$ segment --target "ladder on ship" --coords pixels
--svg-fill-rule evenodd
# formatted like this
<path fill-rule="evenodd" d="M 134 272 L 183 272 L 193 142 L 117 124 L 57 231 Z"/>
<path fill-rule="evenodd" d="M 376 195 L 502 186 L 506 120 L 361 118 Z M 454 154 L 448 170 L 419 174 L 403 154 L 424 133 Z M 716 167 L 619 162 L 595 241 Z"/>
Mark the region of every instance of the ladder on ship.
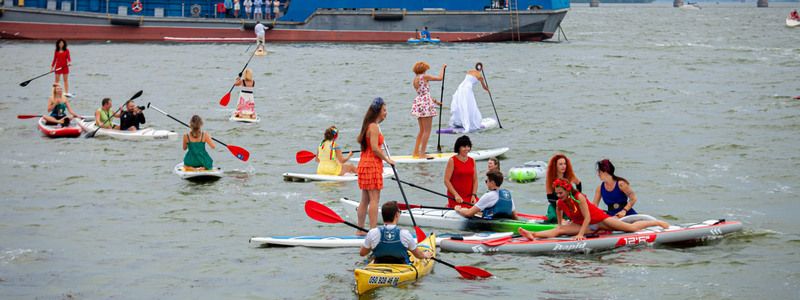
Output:
<path fill-rule="evenodd" d="M 507 5 L 508 3 L 508 8 L 510 20 L 510 25 L 511 41 L 521 41 L 520 24 L 519 15 L 518 0 L 508 0 Z"/>

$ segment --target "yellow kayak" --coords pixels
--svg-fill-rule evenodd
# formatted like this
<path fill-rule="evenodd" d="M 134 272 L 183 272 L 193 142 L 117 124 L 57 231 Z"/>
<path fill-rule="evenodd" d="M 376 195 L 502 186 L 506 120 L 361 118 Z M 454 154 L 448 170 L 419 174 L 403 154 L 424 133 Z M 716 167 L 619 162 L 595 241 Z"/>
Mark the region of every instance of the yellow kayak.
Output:
<path fill-rule="evenodd" d="M 361 295 L 373 289 L 384 286 L 396 286 L 414 281 L 423 276 L 427 275 L 432 271 L 434 264 L 434 260 L 430 259 L 418 259 L 409 253 L 411 264 L 380 264 L 370 263 L 362 269 L 355 269 L 354 273 L 356 285 L 355 290 L 357 294 Z M 436 254 L 435 235 L 433 233 L 417 245 L 422 252 L 430 252 L 435 258 Z"/>

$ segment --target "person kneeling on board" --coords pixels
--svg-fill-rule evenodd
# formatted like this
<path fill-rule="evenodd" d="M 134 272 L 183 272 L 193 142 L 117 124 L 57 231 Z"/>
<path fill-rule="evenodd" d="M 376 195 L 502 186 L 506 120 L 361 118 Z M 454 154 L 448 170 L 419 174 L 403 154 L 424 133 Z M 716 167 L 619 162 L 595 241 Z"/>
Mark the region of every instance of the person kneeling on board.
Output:
<path fill-rule="evenodd" d="M 143 106 L 136 106 L 134 100 L 129 100 L 126 105 L 126 110 L 120 117 L 120 130 L 135 131 L 140 129 L 140 124 L 144 124 L 146 122 L 145 117 L 142 111 L 146 108 Z"/>
<path fill-rule="evenodd" d="M 112 100 L 109 98 L 104 98 L 101 102 L 101 107 L 96 110 L 95 115 L 95 125 L 101 128 L 110 129 L 118 129 L 118 126 L 112 122 L 112 118 L 120 118 L 120 112 L 115 113 L 111 111 L 112 104 Z"/>
<path fill-rule="evenodd" d="M 587 233 L 592 233 L 600 230 L 634 232 L 653 226 L 659 226 L 665 229 L 669 228 L 669 224 L 663 221 L 657 220 L 648 220 L 631 223 L 624 222 L 619 219 L 610 216 L 592 203 L 581 193 L 574 190 L 568 181 L 561 179 L 556 179 L 553 183 L 554 189 L 559 199 L 556 206 L 557 227 L 553 229 L 539 232 L 531 232 L 521 228 L 518 229 L 519 234 L 531 240 L 538 238 L 553 238 L 562 235 L 574 235 L 574 240 L 584 240 Z M 573 222 L 564 225 L 562 218 L 562 212 L 568 216 Z"/>
<path fill-rule="evenodd" d="M 360 249 L 360 255 L 365 256 L 372 252 L 375 263 L 402 264 L 410 264 L 408 253 L 410 252 L 417 258 L 422 259 L 432 257 L 430 252 L 423 253 L 418 247 L 415 239 L 408 230 L 398 228 L 397 223 L 400 216 L 400 212 L 396 201 L 391 201 L 384 204 L 381 208 L 384 225 L 369 230 Z"/>
<path fill-rule="evenodd" d="M 469 208 L 458 206 L 454 207 L 455 211 L 465 217 L 473 217 L 480 212 L 483 219 L 518 219 L 510 192 L 505 189 L 499 189 L 503 181 L 503 174 L 499 171 L 491 171 L 486 174 L 486 183 L 489 191 L 482 196 L 475 205 Z"/>

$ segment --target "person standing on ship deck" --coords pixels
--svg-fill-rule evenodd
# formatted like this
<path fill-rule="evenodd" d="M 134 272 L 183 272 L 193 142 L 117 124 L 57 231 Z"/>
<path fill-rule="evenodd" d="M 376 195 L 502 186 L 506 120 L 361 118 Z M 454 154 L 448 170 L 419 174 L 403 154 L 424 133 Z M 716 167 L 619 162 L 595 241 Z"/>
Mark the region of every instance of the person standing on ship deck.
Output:
<path fill-rule="evenodd" d="M 259 20 L 262 19 L 262 13 L 261 8 L 263 4 L 263 0 L 254 0 L 253 3 L 254 7 L 253 11 L 254 17 L 255 20 Z"/>
<path fill-rule="evenodd" d="M 246 17 L 246 19 L 250 19 L 251 17 L 251 12 L 253 4 L 252 0 L 244 0 L 244 5 Z"/>

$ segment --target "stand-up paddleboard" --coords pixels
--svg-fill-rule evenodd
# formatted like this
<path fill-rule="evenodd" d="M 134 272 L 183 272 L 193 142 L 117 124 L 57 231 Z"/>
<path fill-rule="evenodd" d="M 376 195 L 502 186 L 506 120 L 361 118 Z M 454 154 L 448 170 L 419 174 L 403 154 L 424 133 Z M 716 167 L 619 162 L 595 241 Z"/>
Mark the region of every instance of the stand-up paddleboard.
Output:
<path fill-rule="evenodd" d="M 499 124 L 496 119 L 492 118 L 483 118 L 481 122 L 481 126 L 478 130 L 472 132 L 478 132 L 496 128 L 498 128 Z M 445 128 L 440 129 L 442 130 L 437 130 L 437 133 L 444 134 L 461 134 L 465 132 L 465 129 L 460 127 L 449 127 Z"/>
<path fill-rule="evenodd" d="M 267 55 L 267 50 L 266 52 L 265 47 L 260 47 L 256 49 L 254 55 L 257 56 L 263 56 Z"/>
<path fill-rule="evenodd" d="M 174 173 L 183 179 L 188 180 L 194 182 L 209 182 L 219 180 L 223 176 L 223 172 L 221 168 L 217 167 L 212 170 L 194 171 L 185 171 L 183 163 L 178 163 L 174 168 Z"/>
<path fill-rule="evenodd" d="M 456 153 L 450 152 L 445 153 L 428 153 L 433 158 L 415 158 L 409 155 L 390 156 L 397 163 L 409 163 L 407 164 L 416 163 L 443 162 L 447 162 Z M 500 156 L 510 150 L 507 146 L 502 148 L 498 148 L 485 150 L 470 151 L 468 155 L 477 161 L 482 160 L 486 160 L 492 157 Z M 350 159 L 350 161 L 358 162 L 360 158 L 354 158 L 356 157 Z"/>
<path fill-rule="evenodd" d="M 256 117 L 255 119 L 249 118 L 244 118 L 236 117 L 236 112 L 234 112 L 229 119 L 231 121 L 237 122 L 252 123 L 258 123 L 261 121 L 260 116 L 259 117 L 256 113 Z"/>
<path fill-rule="evenodd" d="M 64 96 L 68 98 L 73 98 L 77 95 L 74 93 L 65 93 Z"/>
<path fill-rule="evenodd" d="M 285 173 L 282 175 L 285 181 L 299 182 L 318 181 L 334 181 L 338 182 L 355 181 L 357 180 L 357 174 L 347 173 L 341 176 L 333 175 L 305 174 L 303 173 Z M 393 171 L 391 167 L 384 167 L 382 177 L 387 178 L 393 175 Z"/>
<path fill-rule="evenodd" d="M 257 38 L 230 38 L 208 37 L 163 37 L 164 41 L 177 42 L 219 42 L 223 43 L 242 42 L 255 42 Z"/>
<path fill-rule="evenodd" d="M 364 244 L 364 236 L 275 236 L 271 237 L 252 237 L 248 243 L 255 243 L 262 247 L 296 247 L 294 246 L 321 248 L 342 248 L 359 247 Z M 478 240 L 491 240 L 505 237 L 509 237 L 514 233 L 508 232 L 481 232 L 483 233 L 465 234 L 443 234 L 435 236 L 438 243 L 445 239 Z"/>
<path fill-rule="evenodd" d="M 414 38 L 409 38 L 407 41 L 407 43 L 412 44 L 438 44 L 440 43 L 440 39 L 434 38 L 424 38 L 420 39 Z"/>
<path fill-rule="evenodd" d="M 544 178 L 547 167 L 547 163 L 540 161 L 529 161 L 522 165 L 511 168 L 508 173 L 509 178 L 513 181 L 522 183 L 536 180 L 538 178 Z"/>
<path fill-rule="evenodd" d="M 608 232 L 593 236 L 589 235 L 585 240 L 578 241 L 566 236 L 557 238 L 539 239 L 532 241 L 525 238 L 515 238 L 486 245 L 484 241 L 467 241 L 443 240 L 440 246 L 443 251 L 471 253 L 508 253 L 547 254 L 571 252 L 586 253 L 606 251 L 622 247 L 641 245 L 651 246 L 669 244 L 678 244 L 682 245 L 700 243 L 710 240 L 721 238 L 727 234 L 739 231 L 743 228 L 742 223 L 737 221 L 728 221 L 721 220 L 709 220 L 698 223 L 678 225 L 674 225 L 667 229 L 663 229 L 659 227 L 651 227 L 634 233 L 618 232 Z"/>
<path fill-rule="evenodd" d="M 800 26 L 800 20 L 788 18 L 786 18 L 786 26 L 792 28 L 792 27 L 796 27 Z"/>
<path fill-rule="evenodd" d="M 78 120 L 71 120 L 70 124 L 66 127 L 56 124 L 47 124 L 46 120 L 42 117 L 37 121 L 38 128 L 42 133 L 51 138 L 70 137 L 77 137 L 81 135 L 82 129 L 76 122 Z"/>
<path fill-rule="evenodd" d="M 158 130 L 151 128 L 145 128 L 135 131 L 124 131 L 117 129 L 108 129 L 104 128 L 98 129 L 98 128 L 93 118 L 76 120 L 79 126 L 86 132 L 96 132 L 95 136 L 106 136 L 117 139 L 128 140 L 177 140 L 177 133 L 173 131 L 163 130 Z"/>

